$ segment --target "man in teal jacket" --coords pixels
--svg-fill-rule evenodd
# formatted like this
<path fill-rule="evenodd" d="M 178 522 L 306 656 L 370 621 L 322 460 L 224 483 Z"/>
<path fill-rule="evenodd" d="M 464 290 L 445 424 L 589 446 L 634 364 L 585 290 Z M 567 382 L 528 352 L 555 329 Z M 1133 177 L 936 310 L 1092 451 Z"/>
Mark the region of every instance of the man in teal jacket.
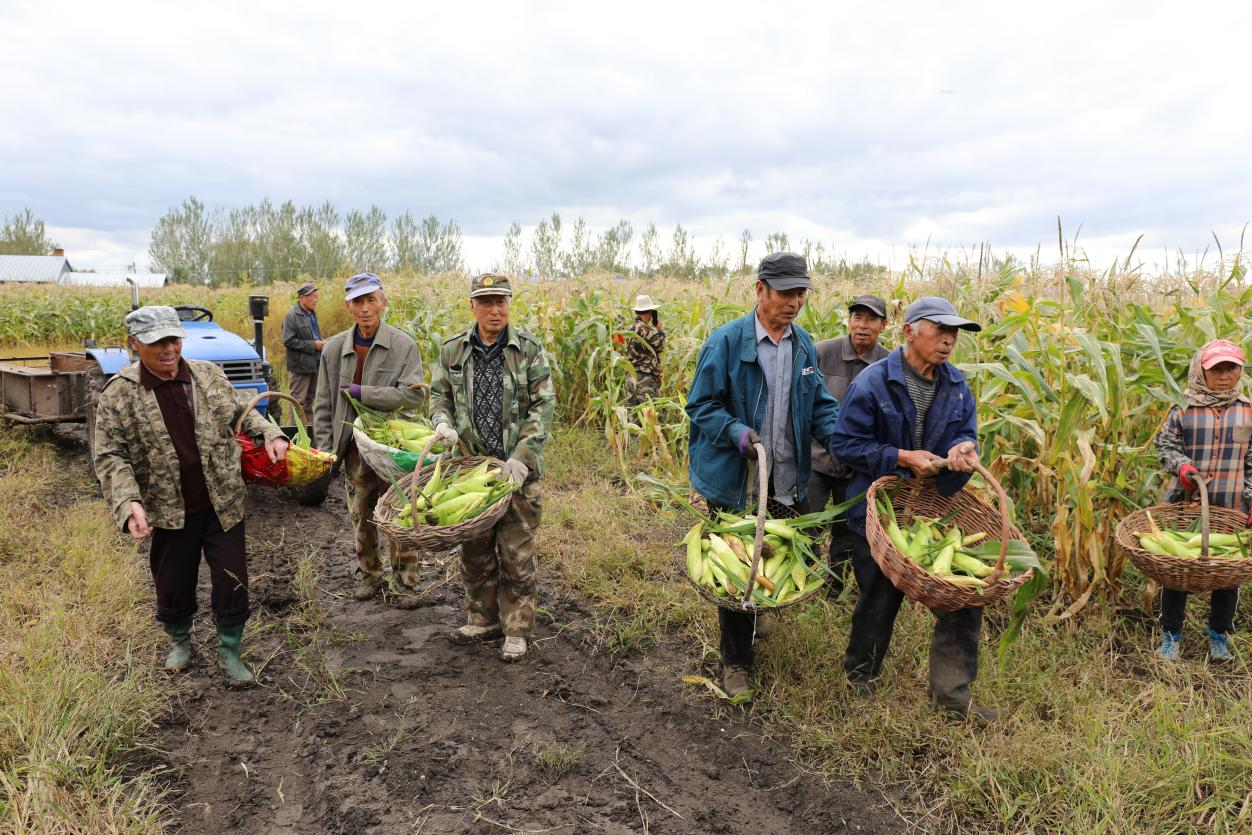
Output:
<path fill-rule="evenodd" d="M 756 487 L 748 484 L 748 461 L 757 459 L 754 444 L 763 444 L 770 473 L 768 488 L 772 515 L 795 515 L 805 498 L 810 474 L 810 437 L 828 447 L 838 415 L 838 403 L 826 390 L 811 337 L 794 322 L 804 304 L 811 284 L 803 256 L 782 251 L 766 256 L 760 263 L 756 288 L 757 306 L 752 313 L 716 329 L 701 350 L 686 407 L 690 419 L 689 478 L 691 485 L 709 501 L 710 509 L 745 510 Z M 732 696 L 747 690 L 755 617 L 719 608 L 723 689 Z"/>

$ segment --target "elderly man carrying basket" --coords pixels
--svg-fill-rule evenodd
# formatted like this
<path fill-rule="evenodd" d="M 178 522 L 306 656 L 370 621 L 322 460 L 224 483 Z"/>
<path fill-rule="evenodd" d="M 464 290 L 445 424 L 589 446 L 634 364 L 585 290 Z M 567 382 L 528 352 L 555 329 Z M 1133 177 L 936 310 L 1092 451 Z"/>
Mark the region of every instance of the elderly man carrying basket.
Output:
<path fill-rule="evenodd" d="M 467 608 L 467 624 L 451 631 L 450 638 L 460 644 L 505 637 L 499 654 L 505 662 L 524 658 L 533 626 L 536 591 L 535 534 L 542 514 L 539 481 L 543 466 L 543 450 L 556 402 L 544 349 L 536 337 L 509 324 L 512 288 L 506 275 L 484 274 L 472 279 L 469 303 L 477 324 L 444 342 L 432 379 L 432 423 L 436 426 L 435 439 L 453 445 L 463 440 L 471 454 L 504 459 L 503 473 L 518 485 L 503 516 L 487 534 L 462 544 L 461 556 Z"/>
<path fill-rule="evenodd" d="M 878 478 L 908 470 L 917 478 L 934 478 L 935 488 L 944 496 L 954 495 L 965 485 L 978 462 L 975 400 L 962 373 L 949 363 L 960 330 L 980 331 L 980 325 L 959 316 L 950 302 L 938 297 L 921 297 L 905 311 L 902 347 L 863 371 L 848 388 L 831 445 L 834 456 L 854 472 L 847 495 L 861 494 Z M 859 591 L 843 667 L 856 693 L 871 696 L 891 639 L 894 624 L 903 596 L 874 561 L 866 535 L 866 503 L 862 501 L 849 510 L 848 526 L 853 535 L 853 565 Z M 975 607 L 937 613 L 931 646 L 929 685 L 932 700 L 944 711 L 988 722 L 998 717 L 995 710 L 975 704 L 969 689 L 976 675 L 983 608 Z"/>

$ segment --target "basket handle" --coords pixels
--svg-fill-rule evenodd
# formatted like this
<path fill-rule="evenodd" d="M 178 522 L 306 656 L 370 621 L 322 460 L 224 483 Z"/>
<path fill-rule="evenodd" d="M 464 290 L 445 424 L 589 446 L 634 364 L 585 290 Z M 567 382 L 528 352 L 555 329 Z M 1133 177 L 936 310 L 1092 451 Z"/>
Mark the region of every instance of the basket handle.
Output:
<path fill-rule="evenodd" d="M 238 418 L 235 428 L 235 433 L 239 434 L 242 430 L 243 421 L 262 399 L 279 398 L 289 400 L 299 412 L 302 422 L 308 425 L 307 416 L 301 403 L 293 397 L 284 393 L 274 390 L 270 390 L 259 393 L 250 399 Z"/>
<path fill-rule="evenodd" d="M 763 546 L 764 524 L 766 519 L 768 488 L 768 467 L 765 448 L 760 442 L 753 444 L 757 457 L 758 491 L 758 504 L 753 556 L 750 566 L 749 578 L 742 603 L 746 604 L 750 602 L 755 583 Z"/>
<path fill-rule="evenodd" d="M 1207 559 L 1209 555 L 1210 517 L 1209 499 L 1207 487 L 1208 480 L 1197 473 L 1191 479 L 1197 483 L 1201 506 L 1201 558 Z"/>
<path fill-rule="evenodd" d="M 978 461 L 974 466 L 975 471 L 981 475 L 987 483 L 991 485 L 998 497 L 1001 524 L 1000 539 L 1000 553 L 992 573 L 987 578 L 988 585 L 996 582 L 1004 572 L 1010 531 L 1010 511 L 1007 495 L 999 481 Z M 939 465 L 947 467 L 948 463 L 946 459 Z"/>
<path fill-rule="evenodd" d="M 411 510 L 410 512 L 413 523 L 413 530 L 416 535 L 420 526 L 418 520 L 416 505 L 416 498 L 417 494 L 416 485 L 417 470 L 409 476 L 408 492 Z M 436 441 L 432 433 L 421 452 L 417 461 L 419 469 Z"/>

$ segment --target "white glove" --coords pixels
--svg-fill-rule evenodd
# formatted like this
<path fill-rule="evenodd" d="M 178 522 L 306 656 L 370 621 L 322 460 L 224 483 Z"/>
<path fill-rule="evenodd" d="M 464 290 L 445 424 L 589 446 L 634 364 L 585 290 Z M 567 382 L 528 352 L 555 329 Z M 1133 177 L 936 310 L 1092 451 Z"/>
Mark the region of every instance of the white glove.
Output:
<path fill-rule="evenodd" d="M 434 434 L 435 443 L 440 443 L 450 447 L 455 446 L 459 440 L 459 436 L 456 430 L 451 427 L 446 423 L 441 422 L 435 427 Z"/>
<path fill-rule="evenodd" d="M 502 474 L 507 477 L 515 484 L 519 486 L 525 483 L 529 473 L 529 469 L 526 464 L 515 458 L 509 458 L 505 463 L 502 469 Z"/>

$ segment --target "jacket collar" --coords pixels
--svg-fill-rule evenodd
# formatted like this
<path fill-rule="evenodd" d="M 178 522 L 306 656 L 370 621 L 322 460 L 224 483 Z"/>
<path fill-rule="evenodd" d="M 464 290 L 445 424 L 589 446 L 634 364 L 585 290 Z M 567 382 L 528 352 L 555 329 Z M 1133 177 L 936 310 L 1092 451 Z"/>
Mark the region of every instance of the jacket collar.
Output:
<path fill-rule="evenodd" d="M 375 334 L 372 345 L 385 349 L 390 349 L 396 330 L 385 322 L 381 322 Z M 356 332 L 355 322 L 350 330 L 351 336 L 345 340 L 342 355 L 346 357 L 355 353 L 354 340 Z"/>
<path fill-rule="evenodd" d="M 887 363 L 888 379 L 897 382 L 902 386 L 906 385 L 904 368 L 903 347 L 900 347 L 890 353 L 886 359 Z M 937 383 L 941 381 L 946 384 L 959 383 L 962 379 L 960 372 L 949 362 L 945 361 L 936 368 L 935 378 Z"/>

